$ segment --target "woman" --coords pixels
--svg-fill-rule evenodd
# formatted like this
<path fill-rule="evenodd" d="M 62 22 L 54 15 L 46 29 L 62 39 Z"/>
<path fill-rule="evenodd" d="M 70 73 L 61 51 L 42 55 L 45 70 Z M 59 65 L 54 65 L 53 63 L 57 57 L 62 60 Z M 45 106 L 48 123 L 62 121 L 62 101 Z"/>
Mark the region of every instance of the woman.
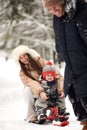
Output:
<path fill-rule="evenodd" d="M 31 122 L 35 122 L 37 119 L 36 113 L 34 107 L 34 98 L 39 96 L 39 95 L 44 98 L 46 98 L 46 94 L 44 90 L 44 88 L 42 88 L 39 82 L 39 76 L 40 76 L 42 72 L 42 68 L 46 65 L 48 61 L 47 61 L 40 57 L 40 56 L 35 50 L 31 49 L 26 46 L 22 45 L 19 46 L 13 50 L 12 54 L 15 61 L 20 67 L 20 78 L 22 81 L 25 87 L 24 88 L 24 98 L 27 106 L 27 110 L 26 121 Z M 59 74 L 61 73 L 57 72 L 58 82 L 59 82 L 58 87 L 58 91 L 61 95 L 61 97 L 63 97 L 63 77 Z M 64 114 L 66 109 L 65 104 L 65 99 L 63 98 L 60 98 L 59 102 L 58 100 L 58 104 L 59 112 L 62 114 Z"/>

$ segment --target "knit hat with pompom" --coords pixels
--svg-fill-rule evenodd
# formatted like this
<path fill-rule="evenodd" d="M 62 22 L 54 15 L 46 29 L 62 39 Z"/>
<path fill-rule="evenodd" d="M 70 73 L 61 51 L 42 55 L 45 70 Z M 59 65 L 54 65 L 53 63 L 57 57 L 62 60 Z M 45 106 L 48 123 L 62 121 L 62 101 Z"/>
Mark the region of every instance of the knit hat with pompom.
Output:
<path fill-rule="evenodd" d="M 54 80 L 56 76 L 56 71 L 54 66 L 50 61 L 43 67 L 42 76 L 45 80 L 46 79 L 46 75 L 51 74 L 54 76 Z"/>

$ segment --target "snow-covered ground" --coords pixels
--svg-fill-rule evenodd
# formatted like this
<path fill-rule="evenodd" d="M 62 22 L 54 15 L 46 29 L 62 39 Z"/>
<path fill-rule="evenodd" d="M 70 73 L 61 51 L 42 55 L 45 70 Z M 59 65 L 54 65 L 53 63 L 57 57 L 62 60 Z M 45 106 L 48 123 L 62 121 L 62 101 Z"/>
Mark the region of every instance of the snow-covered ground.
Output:
<path fill-rule="evenodd" d="M 23 84 L 22 84 L 18 75 L 19 70 L 18 69 L 15 64 L 13 60 L 9 59 L 8 61 L 5 61 L 5 59 L 1 57 L 0 58 L 0 130 L 30 130 L 28 129 L 35 130 L 33 129 L 42 130 L 48 129 L 53 130 L 51 129 L 60 130 L 81 130 L 82 128 L 82 127 L 78 121 L 76 121 L 76 118 L 73 113 L 72 107 L 67 97 L 66 99 L 66 103 L 67 111 L 71 112 L 70 113 L 70 117 L 69 121 L 71 123 L 67 126 L 63 127 L 53 126 L 52 124 L 48 125 L 40 125 L 29 123 L 28 123 L 24 121 L 26 113 L 26 108 L 23 97 Z M 63 73 L 63 69 L 61 69 L 62 74 Z"/>

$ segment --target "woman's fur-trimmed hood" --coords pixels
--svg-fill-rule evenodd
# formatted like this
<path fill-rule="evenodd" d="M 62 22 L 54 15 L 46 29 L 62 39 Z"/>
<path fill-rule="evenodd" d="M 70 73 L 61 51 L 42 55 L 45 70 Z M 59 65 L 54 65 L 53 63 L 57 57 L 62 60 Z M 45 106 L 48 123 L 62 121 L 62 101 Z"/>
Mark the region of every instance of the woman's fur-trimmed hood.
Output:
<path fill-rule="evenodd" d="M 33 49 L 31 49 L 24 45 L 20 45 L 14 49 L 12 53 L 12 56 L 16 63 L 17 64 L 19 65 L 19 56 L 23 54 L 27 53 L 33 58 L 41 56 Z"/>

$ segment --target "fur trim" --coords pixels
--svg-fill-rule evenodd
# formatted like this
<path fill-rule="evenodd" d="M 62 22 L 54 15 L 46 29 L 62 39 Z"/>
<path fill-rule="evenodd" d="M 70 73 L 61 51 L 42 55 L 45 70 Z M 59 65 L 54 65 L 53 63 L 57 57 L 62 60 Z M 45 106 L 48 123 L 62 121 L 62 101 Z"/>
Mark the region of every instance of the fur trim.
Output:
<path fill-rule="evenodd" d="M 19 64 L 19 56 L 25 53 L 28 53 L 32 58 L 39 57 L 41 56 L 33 49 L 31 49 L 24 45 L 20 45 L 14 49 L 12 53 L 12 56 L 16 63 L 17 64 Z"/>

